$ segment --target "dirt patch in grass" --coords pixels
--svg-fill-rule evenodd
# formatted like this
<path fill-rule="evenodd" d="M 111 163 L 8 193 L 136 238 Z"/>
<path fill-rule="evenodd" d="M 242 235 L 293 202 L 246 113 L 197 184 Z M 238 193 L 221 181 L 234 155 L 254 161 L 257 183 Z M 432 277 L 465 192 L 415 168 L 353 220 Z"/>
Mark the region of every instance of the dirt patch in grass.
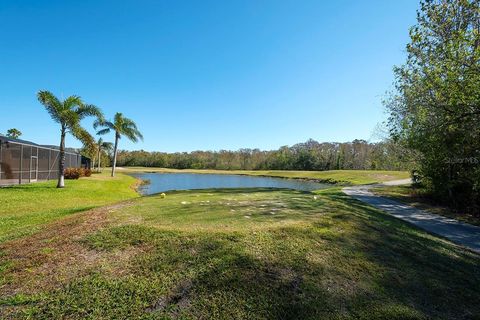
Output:
<path fill-rule="evenodd" d="M 286 289 L 294 295 L 299 294 L 301 290 L 300 288 L 303 281 L 302 276 L 297 274 L 295 271 L 290 268 L 284 268 L 276 266 L 267 266 L 262 271 L 267 277 L 276 282 L 283 283 Z"/>
<path fill-rule="evenodd" d="M 33 294 L 57 287 L 68 282 L 72 279 L 86 273 L 102 264 L 102 261 L 116 261 L 115 265 L 110 267 L 110 271 L 121 272 L 121 262 L 129 259 L 137 251 L 141 251 L 142 247 L 130 248 L 121 252 L 99 252 L 95 250 L 91 250 L 82 245 L 80 240 L 87 234 L 101 229 L 107 225 L 109 221 L 108 214 L 132 204 L 132 200 L 108 206 L 90 210 L 86 212 L 70 216 L 45 226 L 42 230 L 28 237 L 0 244 L 0 250 L 3 254 L 2 259 L 9 261 L 8 274 L 0 285 L 0 295 L 4 297 L 13 296 L 18 293 L 27 294 Z"/>
<path fill-rule="evenodd" d="M 189 298 L 193 285 L 192 281 L 188 279 L 180 281 L 178 285 L 168 294 L 161 297 L 152 306 L 147 308 L 146 311 L 150 313 L 155 312 L 164 312 L 171 308 L 173 318 L 176 318 L 181 311 L 185 311 L 190 305 L 190 298 Z M 172 307 L 176 306 L 176 308 L 172 308 Z"/>

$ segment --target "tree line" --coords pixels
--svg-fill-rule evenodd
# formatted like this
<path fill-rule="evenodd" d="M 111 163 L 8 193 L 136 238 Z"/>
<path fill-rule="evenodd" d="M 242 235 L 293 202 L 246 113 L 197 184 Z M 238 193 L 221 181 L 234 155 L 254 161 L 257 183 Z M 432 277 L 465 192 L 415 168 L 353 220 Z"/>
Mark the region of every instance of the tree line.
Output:
<path fill-rule="evenodd" d="M 430 194 L 439 200 L 463 210 L 469 210 L 478 214 L 480 210 L 480 0 L 422 0 L 416 23 L 410 30 L 410 41 L 406 48 L 408 55 L 404 64 L 395 68 L 395 89 L 385 103 L 390 115 L 389 123 L 392 137 L 416 154 L 418 173 L 422 183 Z"/>
<path fill-rule="evenodd" d="M 405 170 L 410 168 L 410 156 L 409 151 L 391 140 L 387 140 L 375 143 L 370 143 L 364 140 L 355 140 L 351 142 L 342 143 L 318 142 L 311 139 L 306 142 L 290 146 L 283 146 L 277 150 L 267 151 L 256 149 L 242 149 L 235 151 L 224 150 L 216 151 L 202 151 L 167 153 L 163 152 L 131 151 L 122 150 L 117 153 L 117 165 L 122 166 L 160 167 L 180 169 L 208 169 L 231 170 L 327 170 L 350 169 Z"/>

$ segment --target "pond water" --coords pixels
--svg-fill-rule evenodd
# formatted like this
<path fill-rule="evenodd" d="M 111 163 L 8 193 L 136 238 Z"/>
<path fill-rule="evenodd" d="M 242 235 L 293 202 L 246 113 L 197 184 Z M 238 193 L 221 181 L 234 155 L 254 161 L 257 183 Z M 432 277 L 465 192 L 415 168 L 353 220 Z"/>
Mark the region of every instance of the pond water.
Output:
<path fill-rule="evenodd" d="M 149 183 L 141 186 L 139 190 L 142 194 L 147 195 L 174 190 L 206 189 L 213 188 L 284 188 L 305 191 L 311 191 L 329 187 L 332 185 L 318 183 L 311 181 L 292 179 L 250 176 L 219 174 L 203 174 L 181 173 L 135 173 L 131 175 L 144 180 L 148 180 Z"/>

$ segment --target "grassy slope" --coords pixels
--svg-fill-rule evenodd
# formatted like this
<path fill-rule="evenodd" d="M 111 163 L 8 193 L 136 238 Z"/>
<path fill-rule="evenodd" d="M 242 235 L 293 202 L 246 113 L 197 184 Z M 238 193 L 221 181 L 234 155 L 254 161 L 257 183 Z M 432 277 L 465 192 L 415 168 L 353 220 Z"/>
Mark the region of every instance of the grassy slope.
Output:
<path fill-rule="evenodd" d="M 139 196 L 132 187 L 136 180 L 129 176 L 121 174 L 112 179 L 106 173 L 99 175 L 92 175 L 92 177 L 66 181 L 66 189 L 55 189 L 56 181 L 52 181 L 22 185 L 0 188 L 0 242 L 32 233 L 40 226 L 66 215 Z"/>
<path fill-rule="evenodd" d="M 111 318 L 166 319 L 170 318 L 239 319 L 418 319 L 426 318 L 463 319 L 479 317 L 480 267 L 479 257 L 350 198 L 334 187 L 315 194 L 264 189 L 212 190 L 170 193 L 164 200 L 159 195 L 134 200 L 133 205 L 109 211 L 109 225 L 87 233 L 74 241 L 82 252 L 78 261 L 69 257 L 71 267 L 83 269 L 83 274 L 70 280 L 60 279 L 61 284 L 47 290 L 13 290 L 16 294 L 0 300 L 0 312 L 14 316 L 38 319 L 67 318 L 107 319 Z M 45 263 L 61 275 L 68 263 L 51 264 L 56 254 L 53 249 L 42 255 L 20 281 L 13 277 L 9 281 L 11 286 L 45 288 Z M 16 271 L 21 272 L 23 261 L 17 261 Z M 55 239 L 49 245 L 54 247 Z"/>
<path fill-rule="evenodd" d="M 181 170 L 161 168 L 131 167 L 124 167 L 118 169 L 128 172 L 151 172 L 176 173 L 180 172 L 189 173 L 206 173 L 227 174 L 231 174 L 267 176 L 289 178 L 313 179 L 328 183 L 351 184 L 368 184 L 400 179 L 404 179 L 409 177 L 409 173 L 405 171 L 391 171 L 369 170 L 341 170 L 319 171 L 289 171 L 273 170 L 269 171 L 261 170 L 250 171 L 244 170 L 201 170 L 189 169 Z"/>
<path fill-rule="evenodd" d="M 423 189 L 414 188 L 411 186 L 390 186 L 388 187 L 375 188 L 371 190 L 380 195 L 391 198 L 430 212 L 452 218 L 471 224 L 480 226 L 480 216 L 461 212 L 456 212 L 452 209 L 447 207 L 436 204 L 425 192 Z"/>

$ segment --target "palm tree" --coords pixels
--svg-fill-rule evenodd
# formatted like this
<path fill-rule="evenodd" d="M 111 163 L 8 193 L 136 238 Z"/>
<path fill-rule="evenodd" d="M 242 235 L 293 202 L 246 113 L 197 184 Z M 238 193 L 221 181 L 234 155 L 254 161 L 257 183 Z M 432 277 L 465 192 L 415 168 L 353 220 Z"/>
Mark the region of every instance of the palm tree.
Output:
<path fill-rule="evenodd" d="M 143 136 L 139 131 L 134 121 L 125 117 L 124 117 L 122 113 L 116 113 L 113 122 L 109 121 L 105 121 L 102 119 L 97 119 L 94 123 L 94 128 L 103 127 L 105 128 L 97 132 L 97 134 L 101 135 L 109 133 L 111 131 L 115 131 L 115 140 L 114 147 L 113 162 L 111 176 L 114 177 L 115 175 L 116 161 L 117 160 L 118 142 L 123 135 L 133 142 L 138 142 L 139 139 L 143 140 Z"/>
<path fill-rule="evenodd" d="M 102 150 L 111 151 L 113 147 L 113 143 L 109 142 L 105 142 L 102 138 L 98 138 L 100 139 L 97 142 L 97 152 L 98 162 L 97 171 L 100 171 L 101 161 L 101 152 Z"/>
<path fill-rule="evenodd" d="M 95 116 L 100 122 L 103 117 L 103 115 L 99 108 L 93 105 L 85 104 L 79 96 L 71 96 L 62 101 L 57 98 L 50 91 L 39 91 L 37 94 L 38 101 L 43 105 L 54 121 L 60 124 L 61 128 L 61 136 L 59 150 L 60 148 L 60 153 L 59 170 L 57 188 L 64 188 L 65 152 L 65 138 L 67 133 L 69 133 L 87 145 L 92 145 L 94 142 L 93 138 L 81 125 L 81 120 L 89 116 Z"/>
<path fill-rule="evenodd" d="M 8 130 L 6 136 L 10 138 L 17 139 L 22 135 L 22 132 L 19 130 L 15 128 L 12 128 Z"/>

